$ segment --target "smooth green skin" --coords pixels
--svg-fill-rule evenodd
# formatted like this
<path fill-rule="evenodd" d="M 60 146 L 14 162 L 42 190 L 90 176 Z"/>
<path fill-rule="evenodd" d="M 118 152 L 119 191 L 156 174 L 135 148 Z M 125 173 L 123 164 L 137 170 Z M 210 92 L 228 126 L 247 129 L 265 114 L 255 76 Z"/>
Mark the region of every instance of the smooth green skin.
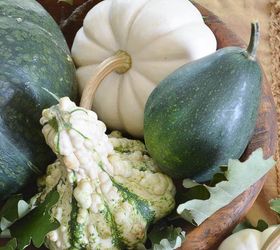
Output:
<path fill-rule="evenodd" d="M 144 137 L 148 151 L 164 172 L 175 178 L 192 178 L 198 181 L 208 181 L 218 169 L 218 166 L 227 164 L 229 158 L 239 159 L 244 151 L 254 131 L 260 101 L 262 73 L 259 64 L 254 60 L 249 59 L 245 50 L 237 47 L 230 47 L 219 50 L 208 56 L 183 66 L 170 75 L 157 86 L 150 96 L 145 107 L 144 122 Z"/>
<path fill-rule="evenodd" d="M 0 201 L 12 193 L 18 192 L 26 184 L 35 179 L 36 175 L 41 174 L 49 163 L 53 161 L 54 155 L 46 145 L 42 135 L 39 120 L 43 109 L 57 103 L 55 99 L 41 87 L 44 87 L 59 97 L 68 96 L 75 101 L 76 97 L 75 69 L 66 43 L 57 25 L 45 10 L 35 0 L 0 0 L 0 106 Z"/>

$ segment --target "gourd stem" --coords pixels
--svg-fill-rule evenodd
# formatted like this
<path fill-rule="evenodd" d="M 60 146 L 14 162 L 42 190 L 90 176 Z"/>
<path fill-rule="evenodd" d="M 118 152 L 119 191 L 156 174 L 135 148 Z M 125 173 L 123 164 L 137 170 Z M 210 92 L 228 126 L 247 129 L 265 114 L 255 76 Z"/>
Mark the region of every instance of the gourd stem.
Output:
<path fill-rule="evenodd" d="M 250 41 L 247 50 L 246 49 L 247 53 L 249 59 L 254 60 L 256 59 L 257 48 L 259 43 L 260 37 L 260 32 L 259 23 L 257 22 L 253 22 L 255 23 L 251 23 L 251 32 Z"/>
<path fill-rule="evenodd" d="M 277 249 L 278 246 L 279 248 L 280 242 L 280 226 L 278 226 L 274 231 L 268 238 L 265 242 L 262 248 L 260 249 L 263 250 L 272 250 Z"/>
<path fill-rule="evenodd" d="M 106 59 L 100 64 L 98 66 L 93 76 L 84 88 L 81 99 L 80 106 L 87 109 L 91 109 L 93 103 L 93 99 L 96 91 L 98 87 L 104 78 L 111 73 L 114 72 L 121 74 L 122 74 L 128 71 L 131 67 L 131 58 L 129 54 L 127 52 L 119 50 L 116 54 Z"/>

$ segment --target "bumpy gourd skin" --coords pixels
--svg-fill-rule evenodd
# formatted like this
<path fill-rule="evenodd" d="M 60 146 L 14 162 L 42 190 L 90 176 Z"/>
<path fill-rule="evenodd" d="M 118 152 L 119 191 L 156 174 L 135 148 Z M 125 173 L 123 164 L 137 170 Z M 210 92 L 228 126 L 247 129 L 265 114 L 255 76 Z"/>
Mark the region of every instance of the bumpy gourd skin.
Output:
<path fill-rule="evenodd" d="M 47 143 L 57 155 L 58 159 L 55 163 L 49 166 L 46 175 L 41 182 L 42 189 L 41 200 L 51 189 L 56 188 L 60 195 L 60 200 L 52 210 L 52 215 L 61 223 L 61 227 L 47 235 L 46 245 L 51 249 L 130 249 L 145 241 L 147 229 L 150 223 L 154 222 L 166 215 L 174 208 L 175 203 L 174 199 L 175 189 L 171 179 L 165 175 L 158 172 L 157 167 L 153 161 L 147 154 L 146 148 L 142 142 L 124 138 L 117 132 L 112 133 L 109 137 L 105 134 L 106 128 L 103 122 L 97 120 L 97 116 L 94 112 L 78 107 L 66 97 L 59 100 L 59 104 L 43 111 L 41 122 L 43 126 L 43 133 Z"/>

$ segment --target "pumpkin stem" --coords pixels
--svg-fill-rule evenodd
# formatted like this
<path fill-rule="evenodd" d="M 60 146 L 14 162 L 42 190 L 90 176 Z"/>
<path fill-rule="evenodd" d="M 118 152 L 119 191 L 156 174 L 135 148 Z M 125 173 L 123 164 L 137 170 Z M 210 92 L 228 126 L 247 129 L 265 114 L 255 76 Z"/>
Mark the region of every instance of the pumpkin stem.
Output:
<path fill-rule="evenodd" d="M 250 41 L 248 47 L 246 51 L 247 51 L 248 58 L 251 60 L 255 60 L 256 59 L 256 55 L 257 49 L 259 43 L 260 37 L 260 29 L 259 24 L 258 22 L 255 22 L 251 23 L 251 32 Z"/>
<path fill-rule="evenodd" d="M 130 55 L 127 52 L 119 50 L 116 54 L 106 59 L 100 64 L 98 66 L 93 76 L 90 80 L 86 85 L 83 91 L 81 99 L 80 106 L 87 109 L 91 109 L 93 102 L 93 98 L 98 87 L 104 78 L 108 75 L 113 72 L 115 72 L 119 74 L 122 74 L 126 72 L 131 68 L 131 64 L 132 64 Z"/>
<path fill-rule="evenodd" d="M 279 248 L 280 242 L 280 226 L 278 226 L 274 231 L 268 238 L 265 242 L 262 248 L 260 249 L 263 250 L 272 250 L 277 249 L 278 246 Z"/>

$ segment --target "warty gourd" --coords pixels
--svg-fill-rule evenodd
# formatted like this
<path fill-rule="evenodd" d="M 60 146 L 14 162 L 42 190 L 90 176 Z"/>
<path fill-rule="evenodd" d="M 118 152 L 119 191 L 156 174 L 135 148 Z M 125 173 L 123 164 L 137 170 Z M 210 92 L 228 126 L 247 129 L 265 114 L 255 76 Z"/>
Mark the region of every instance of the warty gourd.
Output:
<path fill-rule="evenodd" d="M 66 97 L 59 100 L 59 104 L 43 111 L 41 122 L 46 141 L 58 158 L 56 162 L 48 167 L 46 176 L 40 182 L 42 192 L 38 199 L 42 201 L 51 190 L 56 189 L 60 195 L 60 199 L 52 210 L 52 215 L 60 222 L 61 226 L 48 234 L 46 244 L 51 249 L 126 249 L 134 248 L 138 243 L 143 243 L 146 238 L 146 232 L 149 225 L 171 212 L 175 205 L 174 197 L 175 193 L 175 188 L 171 179 L 167 176 L 158 172 L 157 166 L 147 154 L 144 144 L 139 141 L 122 138 L 119 132 L 114 132 L 109 137 L 105 134 L 106 128 L 103 122 L 99 121 L 96 114 L 92 111 L 78 107 Z"/>

